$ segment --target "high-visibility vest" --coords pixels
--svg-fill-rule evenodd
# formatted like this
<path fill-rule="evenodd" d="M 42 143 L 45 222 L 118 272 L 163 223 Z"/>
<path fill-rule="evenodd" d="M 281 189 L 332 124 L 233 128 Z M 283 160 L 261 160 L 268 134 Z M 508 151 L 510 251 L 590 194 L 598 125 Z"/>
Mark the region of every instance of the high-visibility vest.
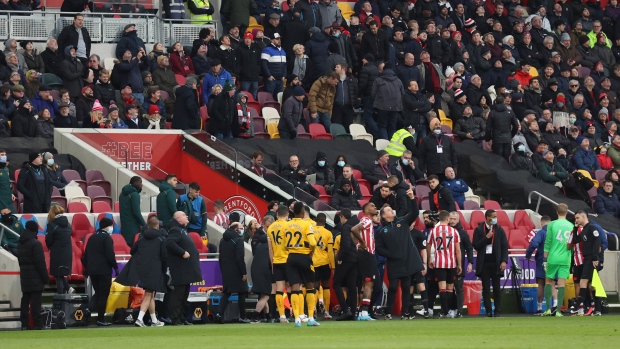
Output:
<path fill-rule="evenodd" d="M 204 23 L 208 21 L 212 21 L 212 15 L 204 14 L 195 14 L 190 12 L 191 23 L 196 24 L 196 23 L 200 24 Z M 211 5 L 208 0 L 188 0 L 193 2 L 197 8 L 203 8 L 208 5 L 210 7 L 212 6 Z"/>
<path fill-rule="evenodd" d="M 394 156 L 398 157 L 402 156 L 407 149 L 403 144 L 405 139 L 409 137 L 413 137 L 409 131 L 405 129 L 400 129 L 394 133 L 388 145 L 385 150 L 390 156 Z"/>

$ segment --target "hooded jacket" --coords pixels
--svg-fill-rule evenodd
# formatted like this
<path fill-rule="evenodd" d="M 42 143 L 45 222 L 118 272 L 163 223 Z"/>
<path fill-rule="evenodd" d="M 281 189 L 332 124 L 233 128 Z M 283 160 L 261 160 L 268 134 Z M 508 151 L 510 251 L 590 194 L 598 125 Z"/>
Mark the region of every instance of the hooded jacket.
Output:
<path fill-rule="evenodd" d="M 330 206 L 337 210 L 347 208 L 353 210 L 360 210 L 361 208 L 357 198 L 351 187 L 350 191 L 346 192 L 340 188 L 336 190 L 332 196 L 330 203 Z"/>
<path fill-rule="evenodd" d="M 146 222 L 142 216 L 140 206 L 140 195 L 137 189 L 129 183 L 122 188 L 121 194 L 119 197 L 121 228 L 121 233 L 125 239 L 128 245 L 132 245 L 134 240 L 134 236 L 141 231 L 141 227 L 146 226 Z"/>
<path fill-rule="evenodd" d="M 586 149 L 581 146 L 579 146 L 576 150 L 573 156 L 573 160 L 576 167 L 581 170 L 585 170 L 593 174 L 595 170 L 600 170 L 601 167 L 598 161 L 596 153 L 590 148 Z"/>
<path fill-rule="evenodd" d="M 450 189 L 446 187 L 440 184 L 430 191 L 429 196 L 429 202 L 431 211 L 438 211 L 445 210 L 449 212 L 456 211 L 456 207 L 455 200 Z"/>
<path fill-rule="evenodd" d="M 202 274 L 200 268 L 199 255 L 198 251 L 186 229 L 173 219 L 169 224 L 168 235 L 166 243 L 167 251 L 167 259 L 171 275 L 171 286 L 182 285 L 188 285 L 192 283 L 202 281 Z M 186 251 L 191 255 L 188 259 L 184 259 L 183 256 Z"/>
<path fill-rule="evenodd" d="M 486 142 L 491 141 L 498 143 L 511 143 L 512 139 L 518 130 L 518 121 L 514 113 L 503 104 L 495 104 L 492 111 L 489 115 L 486 123 L 485 138 Z"/>
<path fill-rule="evenodd" d="M 329 41 L 324 34 L 319 28 L 314 27 L 309 30 L 312 35 L 305 45 L 305 53 L 310 59 L 313 65 L 312 70 L 313 74 L 312 77 L 312 81 L 317 80 L 325 70 L 325 67 L 328 56 L 328 51 Z"/>
<path fill-rule="evenodd" d="M 309 92 L 308 101 L 308 108 L 311 113 L 315 113 L 319 112 L 326 113 L 331 113 L 334 101 L 336 91 L 336 87 L 328 83 L 328 76 L 322 76 L 314 82 Z"/>
<path fill-rule="evenodd" d="M 116 56 L 120 61 L 127 50 L 129 50 L 134 58 L 142 47 L 146 53 L 146 48 L 144 42 L 137 34 L 137 30 L 132 31 L 123 33 L 117 45 L 116 50 Z"/>
<path fill-rule="evenodd" d="M 325 161 L 325 165 L 321 168 L 318 164 L 319 159 L 327 157 L 326 153 L 319 151 L 316 155 L 315 161 L 307 170 L 306 175 L 316 174 L 316 184 L 323 186 L 327 185 L 334 186 L 335 178 L 333 170 L 328 161 Z"/>
<path fill-rule="evenodd" d="M 50 222 L 47 225 L 45 240 L 47 246 L 50 251 L 50 274 L 56 276 L 66 276 L 71 274 L 72 268 L 73 245 L 72 236 L 72 229 L 66 216 L 62 215 L 58 215 Z M 62 269 L 61 271 L 60 267 L 65 267 L 68 269 Z"/>
<path fill-rule="evenodd" d="M 20 269 L 20 283 L 22 292 L 42 292 L 45 286 L 49 281 L 49 277 L 46 265 L 44 251 L 42 245 L 37 239 L 37 232 L 33 232 L 29 230 L 25 229 L 20 236 L 17 251 L 17 256 Z"/>
<path fill-rule="evenodd" d="M 64 50 L 64 54 L 65 58 L 61 64 L 61 77 L 63 81 L 63 85 L 69 92 L 70 97 L 73 99 L 81 95 L 81 91 L 84 85 L 82 77 L 84 67 L 79 59 L 72 57 L 70 53 L 72 46 L 67 46 Z"/>
<path fill-rule="evenodd" d="M 399 112 L 403 111 L 402 97 L 405 91 L 401 82 L 391 69 L 384 69 L 382 73 L 375 79 L 371 92 L 371 96 L 373 97 L 373 108 L 384 111 Z"/>
<path fill-rule="evenodd" d="M 82 262 L 84 266 L 84 270 L 85 276 L 94 275 L 111 275 L 111 270 L 113 269 L 117 270 L 118 266 L 115 257 L 113 240 L 107 232 L 100 229 L 89 238 L 83 255 L 82 256 Z"/>
<path fill-rule="evenodd" d="M 243 238 L 232 228 L 228 228 L 224 233 L 219 245 L 219 259 L 223 285 L 225 293 L 240 293 L 247 292 L 247 283 L 241 279 L 242 277 L 247 274 L 246 266 L 244 258 L 245 254 L 244 243 Z"/>
<path fill-rule="evenodd" d="M 165 225 L 172 219 L 174 214 L 177 210 L 176 204 L 177 196 L 172 185 L 165 181 L 161 181 L 159 188 L 160 192 L 157 196 L 157 216 L 160 221 Z"/>
<path fill-rule="evenodd" d="M 38 137 L 42 136 L 41 129 L 36 120 L 34 116 L 35 114 L 34 107 L 30 111 L 24 107 L 26 101 L 22 101 L 19 106 L 17 110 L 16 114 L 12 121 L 11 128 L 13 138 L 14 137 Z"/>
<path fill-rule="evenodd" d="M 24 197 L 23 204 L 22 213 L 42 213 L 49 212 L 51 200 L 52 185 L 50 177 L 47 170 L 44 165 L 35 166 L 28 162 L 23 162 L 17 182 L 17 190 L 22 193 Z M 37 181 L 38 172 L 44 177 L 42 182 Z"/>

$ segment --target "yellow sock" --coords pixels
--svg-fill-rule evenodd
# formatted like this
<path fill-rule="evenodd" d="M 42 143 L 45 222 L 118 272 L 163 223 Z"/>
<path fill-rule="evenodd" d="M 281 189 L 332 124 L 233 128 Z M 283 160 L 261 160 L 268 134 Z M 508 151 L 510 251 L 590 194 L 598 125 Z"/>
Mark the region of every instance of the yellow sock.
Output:
<path fill-rule="evenodd" d="M 304 314 L 305 314 L 304 309 L 304 300 L 305 296 L 306 295 L 302 294 L 302 291 L 298 291 L 298 313 L 299 315 Z"/>
<path fill-rule="evenodd" d="M 284 301 L 284 297 L 282 292 L 277 292 L 275 298 L 278 311 L 278 312 L 281 317 L 285 315 Z"/>
<path fill-rule="evenodd" d="M 348 290 L 343 290 L 344 297 L 347 298 L 348 298 L 347 291 Z"/>
<path fill-rule="evenodd" d="M 314 305 L 316 301 L 315 298 L 316 298 L 316 294 L 314 289 L 310 290 L 309 289 L 307 293 L 306 294 L 306 301 L 308 305 L 308 318 L 313 318 L 314 314 Z"/>
<path fill-rule="evenodd" d="M 293 290 L 290 294 L 291 305 L 293 312 L 294 318 L 297 319 L 298 319 L 300 314 L 299 311 L 298 305 L 300 296 L 294 291 Z"/>
<path fill-rule="evenodd" d="M 323 289 L 322 293 L 323 297 L 324 307 L 325 307 L 325 311 L 328 312 L 330 311 L 330 296 L 331 298 L 330 290 L 328 287 L 327 289 Z"/>

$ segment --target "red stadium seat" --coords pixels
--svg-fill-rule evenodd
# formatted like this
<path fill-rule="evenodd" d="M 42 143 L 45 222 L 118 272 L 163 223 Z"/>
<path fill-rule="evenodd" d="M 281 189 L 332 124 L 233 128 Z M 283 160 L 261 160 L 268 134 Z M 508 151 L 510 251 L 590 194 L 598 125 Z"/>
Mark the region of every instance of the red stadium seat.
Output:
<path fill-rule="evenodd" d="M 76 213 L 73 217 L 71 224 L 72 230 L 72 236 L 73 240 L 82 242 L 84 238 L 87 234 L 95 233 L 95 228 L 91 224 L 88 218 L 85 214 L 81 213 Z"/>
<path fill-rule="evenodd" d="M 372 197 L 372 195 L 366 186 L 360 185 L 360 189 L 362 197 L 365 199 L 370 200 Z"/>
<path fill-rule="evenodd" d="M 487 210 L 500 210 L 502 209 L 500 204 L 496 201 L 492 200 L 486 200 L 484 203 L 484 209 Z"/>
<path fill-rule="evenodd" d="M 312 136 L 313 139 L 333 139 L 333 135 L 330 135 L 332 134 L 326 132 L 324 126 L 321 124 L 315 123 L 313 123 L 309 125 L 309 132 Z"/>
<path fill-rule="evenodd" d="M 111 236 L 113 240 L 114 246 L 114 250 L 115 254 L 130 254 L 130 248 L 127 244 L 125 240 L 124 236 L 123 236 L 119 234 L 113 234 L 109 236 Z"/>
<path fill-rule="evenodd" d="M 194 232 L 190 232 L 189 235 L 197 249 L 199 253 L 208 253 L 208 247 L 206 247 L 202 241 L 202 239 L 198 233 Z"/>
<path fill-rule="evenodd" d="M 83 250 L 84 252 L 89 239 L 93 234 L 88 234 L 84 237 Z"/>
<path fill-rule="evenodd" d="M 323 186 L 315 184 L 311 185 L 319 192 L 319 197 L 318 199 L 327 203 L 328 204 L 329 204 L 331 200 L 331 196 L 328 194 Z"/>
<path fill-rule="evenodd" d="M 459 210 L 458 212 L 459 216 L 459 220 L 461 224 L 463 227 L 463 229 L 467 230 L 471 229 L 471 228 L 469 224 L 465 219 L 463 215 Z"/>
<path fill-rule="evenodd" d="M 82 180 L 82 179 L 77 171 L 69 169 L 67 169 L 62 171 L 63 176 L 64 176 L 67 181 L 67 182 L 71 182 L 72 180 L 79 184 L 85 194 L 87 186 L 86 180 Z"/>
<path fill-rule="evenodd" d="M 108 202 L 101 201 L 96 201 L 92 203 L 92 212 L 95 213 L 103 213 L 112 212 L 112 209 Z"/>
<path fill-rule="evenodd" d="M 120 212 L 120 203 L 121 202 L 118 201 L 114 202 L 114 212 Z"/>
<path fill-rule="evenodd" d="M 80 202 L 72 202 L 68 204 L 68 212 L 71 213 L 89 213 L 89 211 L 87 207 L 84 203 Z"/>
<path fill-rule="evenodd" d="M 464 203 L 464 209 L 467 210 L 478 210 L 480 209 L 480 205 L 475 201 L 469 200 L 465 200 Z"/>
<path fill-rule="evenodd" d="M 525 230 L 531 231 L 531 230 L 536 228 L 536 227 L 531 221 L 527 212 L 523 210 L 516 210 L 514 218 L 513 223 L 515 227 L 523 227 L 527 229 Z"/>
<path fill-rule="evenodd" d="M 46 243 L 45 238 L 47 236 L 38 234 L 37 236 L 37 240 L 41 243 L 43 247 L 43 251 L 45 252 L 49 252 L 49 250 Z"/>
<path fill-rule="evenodd" d="M 474 229 L 477 227 L 480 222 L 485 222 L 484 212 L 480 211 L 472 211 L 470 219 L 470 227 Z"/>
<path fill-rule="evenodd" d="M 473 243 L 474 229 L 470 229 L 472 230 L 467 230 L 467 235 L 468 233 L 471 242 Z"/>
<path fill-rule="evenodd" d="M 515 228 L 514 224 L 511 222 L 506 212 L 504 211 L 496 211 L 497 214 L 498 224 L 502 226 L 503 227 L 509 228 L 510 230 Z"/>
<path fill-rule="evenodd" d="M 512 249 L 526 249 L 529 245 L 527 241 L 527 232 L 521 229 L 515 229 L 510 231 L 510 234 L 508 238 L 509 248 Z"/>
<path fill-rule="evenodd" d="M 175 78 L 178 85 L 182 86 L 185 85 L 186 79 L 186 77 L 182 75 L 178 74 L 175 74 Z"/>

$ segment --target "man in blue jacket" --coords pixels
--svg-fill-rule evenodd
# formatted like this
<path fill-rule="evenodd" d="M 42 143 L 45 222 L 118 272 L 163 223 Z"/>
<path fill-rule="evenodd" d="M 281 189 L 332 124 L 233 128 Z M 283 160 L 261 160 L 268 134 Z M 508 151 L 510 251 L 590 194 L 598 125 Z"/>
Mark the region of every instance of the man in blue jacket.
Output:
<path fill-rule="evenodd" d="M 264 48 L 261 54 L 261 67 L 263 74 L 266 88 L 268 92 L 272 93 L 274 100 L 277 100 L 278 93 L 283 91 L 283 84 L 287 73 L 286 54 L 281 46 L 281 39 L 280 34 L 274 33 L 271 39 L 271 45 Z"/>
<path fill-rule="evenodd" d="M 205 105 L 208 103 L 209 96 L 211 95 L 213 86 L 220 84 L 223 88 L 227 82 L 232 80 L 232 76 L 227 70 L 223 68 L 220 59 L 213 59 L 211 62 L 211 69 L 205 76 L 203 80 L 202 92 Z"/>
<path fill-rule="evenodd" d="M 525 259 L 535 262 L 536 267 L 535 272 L 535 276 L 538 287 L 537 294 L 537 309 L 536 314 L 539 315 L 543 314 L 542 305 L 544 297 L 544 290 L 546 273 L 543 266 L 544 256 L 544 246 L 546 238 L 547 229 L 547 225 L 550 221 L 550 217 L 546 215 L 541 217 L 541 224 L 542 228 L 536 232 L 532 231 L 528 237 L 531 241 L 526 251 Z M 557 291 L 554 286 L 553 291 L 553 295 L 554 303 L 557 302 Z M 535 258 L 532 258 L 532 253 L 536 250 Z M 549 304 L 547 304 L 547 308 L 549 308 Z M 535 235 L 531 236 L 533 232 Z"/>
<path fill-rule="evenodd" d="M 459 205 L 460 209 L 464 209 L 465 193 L 469 192 L 469 188 L 464 180 L 455 178 L 455 170 L 451 167 L 447 167 L 445 170 L 446 181 L 445 179 L 441 184 L 450 190 L 455 201 Z"/>
<path fill-rule="evenodd" d="M 35 112 L 39 112 L 44 109 L 48 109 L 53 120 L 55 118 L 55 114 L 59 113 L 58 106 L 57 102 L 53 98 L 50 93 L 51 89 L 48 85 L 43 85 L 39 87 L 39 93 L 35 94 L 35 95 L 31 101 L 32 104 L 35 108 Z"/>

